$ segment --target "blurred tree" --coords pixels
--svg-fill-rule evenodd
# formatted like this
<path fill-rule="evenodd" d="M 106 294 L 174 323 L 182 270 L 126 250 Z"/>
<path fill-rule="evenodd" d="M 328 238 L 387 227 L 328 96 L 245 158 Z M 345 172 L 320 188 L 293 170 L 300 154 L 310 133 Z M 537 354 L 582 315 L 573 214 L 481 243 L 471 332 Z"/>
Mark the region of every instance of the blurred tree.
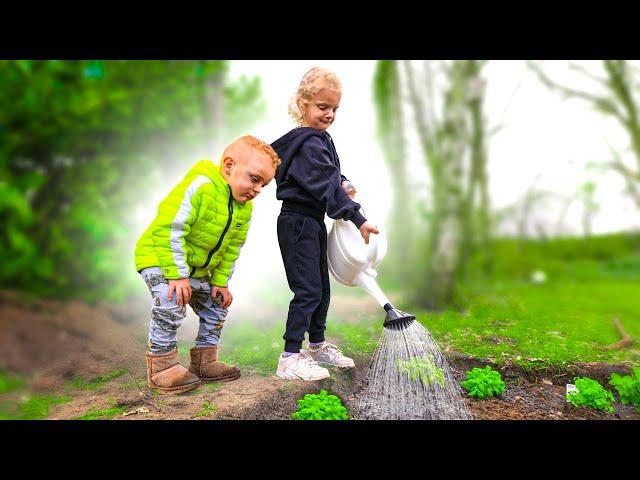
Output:
<path fill-rule="evenodd" d="M 426 307 L 439 308 L 451 303 L 454 299 L 457 284 L 465 276 L 468 258 L 479 246 L 489 252 L 490 227 L 486 143 L 486 127 L 482 107 L 484 98 L 485 82 L 481 75 L 482 68 L 486 65 L 486 61 L 463 61 L 443 62 L 441 66 L 445 77 L 441 100 L 441 114 L 437 113 L 435 80 L 430 62 L 424 62 L 423 76 L 425 84 L 417 84 L 415 66 L 405 60 L 403 64 L 407 80 L 409 95 L 418 135 L 430 175 L 430 202 L 428 216 L 428 239 L 422 262 L 425 266 L 418 289 L 415 293 L 417 301 Z M 490 256 L 486 257 L 485 268 L 489 270 Z"/>
<path fill-rule="evenodd" d="M 5 225 L 0 240 L 2 262 L 11 267 L 0 269 L 0 287 L 34 291 L 39 294 L 71 297 L 120 299 L 128 292 L 123 269 L 132 269 L 131 232 L 142 228 L 130 218 L 131 206 L 147 196 L 151 189 L 166 185 L 167 191 L 194 161 L 193 154 L 212 156 L 210 137 L 223 140 L 239 130 L 238 112 L 247 113 L 243 130 L 264 113 L 264 104 L 260 99 L 259 83 L 243 79 L 233 85 L 226 80 L 227 61 L 19 61 L 0 61 L 0 188 L 3 193 L 0 205 Z M 227 117 L 235 119 L 233 124 L 224 121 Z"/>
<path fill-rule="evenodd" d="M 586 239 L 590 238 L 592 231 L 592 226 L 593 218 L 601 206 L 595 201 L 595 194 L 597 186 L 595 182 L 589 181 L 579 186 L 578 191 L 578 196 L 582 202 L 583 208 L 582 222 L 583 228 L 583 234 Z"/>
<path fill-rule="evenodd" d="M 629 166 L 623 161 L 620 153 L 612 149 L 613 159 L 607 163 L 608 167 L 618 172 L 625 180 L 628 192 L 638 207 L 640 207 L 640 120 L 638 113 L 640 106 L 640 70 L 623 60 L 604 60 L 602 64 L 607 78 L 599 76 L 579 65 L 569 62 L 569 67 L 598 84 L 600 88 L 600 93 L 594 93 L 577 89 L 557 83 L 550 78 L 539 65 L 534 62 L 528 62 L 529 66 L 544 85 L 568 98 L 578 98 L 588 102 L 598 111 L 617 120 L 627 132 L 630 142 L 629 149 L 635 157 L 635 166 Z"/>
<path fill-rule="evenodd" d="M 404 134 L 404 125 L 398 66 L 396 61 L 382 60 L 377 62 L 373 85 L 373 93 L 377 116 L 377 127 L 376 131 L 390 175 L 393 193 L 389 234 L 390 251 L 385 267 L 397 280 L 403 278 L 406 273 L 404 260 L 411 257 L 413 239 L 414 241 L 413 218 L 411 213 L 408 179 L 411 178 L 407 168 L 407 158 Z"/>

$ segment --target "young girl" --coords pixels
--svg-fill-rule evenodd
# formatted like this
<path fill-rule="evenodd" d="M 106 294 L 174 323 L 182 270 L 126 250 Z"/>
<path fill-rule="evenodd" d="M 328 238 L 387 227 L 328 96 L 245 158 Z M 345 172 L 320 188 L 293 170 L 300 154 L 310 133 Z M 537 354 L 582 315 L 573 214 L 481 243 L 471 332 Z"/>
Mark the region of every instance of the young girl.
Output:
<path fill-rule="evenodd" d="M 289 107 L 289 112 L 299 126 L 272 143 L 282 162 L 276 173 L 277 198 L 283 202 L 277 225 L 278 239 L 289 286 L 295 295 L 290 304 L 284 337 L 285 348 L 279 359 L 277 377 L 290 379 L 317 380 L 329 377 L 329 371 L 318 364 L 346 368 L 354 368 L 353 360 L 343 355 L 338 347 L 325 341 L 324 334 L 330 297 L 330 287 L 327 260 L 327 233 L 324 221 L 325 212 L 330 218 L 352 221 L 359 229 L 366 244 L 371 233 L 379 233 L 377 228 L 367 221 L 359 211 L 360 205 L 352 200 L 356 190 L 341 173 L 339 158 L 332 140 L 326 130 L 335 120 L 341 97 L 341 83 L 334 73 L 315 67 L 305 74 Z M 309 351 L 301 349 L 306 331 L 309 335 Z"/>

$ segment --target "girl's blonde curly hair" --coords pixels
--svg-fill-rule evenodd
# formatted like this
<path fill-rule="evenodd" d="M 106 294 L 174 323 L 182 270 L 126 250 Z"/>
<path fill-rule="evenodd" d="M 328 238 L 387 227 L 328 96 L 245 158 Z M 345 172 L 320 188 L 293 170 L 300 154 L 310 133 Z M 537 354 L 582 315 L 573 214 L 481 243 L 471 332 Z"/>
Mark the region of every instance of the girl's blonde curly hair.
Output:
<path fill-rule="evenodd" d="M 288 109 L 289 114 L 293 119 L 297 125 L 302 125 L 303 121 L 303 114 L 298 103 L 302 103 L 305 107 L 310 102 L 314 95 L 324 88 L 340 92 L 342 91 L 341 83 L 336 74 L 328 70 L 318 67 L 314 67 L 305 73 L 301 80 L 297 90 L 289 102 Z"/>

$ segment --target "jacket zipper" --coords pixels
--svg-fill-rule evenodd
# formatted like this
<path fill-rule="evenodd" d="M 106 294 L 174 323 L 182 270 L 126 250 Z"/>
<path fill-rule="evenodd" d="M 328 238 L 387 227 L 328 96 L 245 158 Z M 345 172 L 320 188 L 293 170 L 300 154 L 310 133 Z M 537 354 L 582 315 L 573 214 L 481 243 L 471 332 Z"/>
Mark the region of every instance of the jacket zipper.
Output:
<path fill-rule="evenodd" d="M 230 227 L 232 221 L 233 207 L 233 199 L 230 187 L 229 188 L 228 212 L 229 214 L 227 223 L 217 243 L 213 249 L 209 253 L 206 262 L 199 268 L 205 268 L 208 266 L 211 259 L 213 255 L 220 247 L 223 241 L 224 237 L 228 231 Z M 195 272 L 195 267 L 193 267 L 193 271 Z"/>

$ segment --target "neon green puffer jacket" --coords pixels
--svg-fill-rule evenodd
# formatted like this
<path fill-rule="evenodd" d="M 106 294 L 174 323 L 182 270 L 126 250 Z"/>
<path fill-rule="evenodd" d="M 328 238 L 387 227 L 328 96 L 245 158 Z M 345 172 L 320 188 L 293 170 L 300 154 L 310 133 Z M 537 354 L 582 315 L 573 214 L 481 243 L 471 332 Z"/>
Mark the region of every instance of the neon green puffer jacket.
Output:
<path fill-rule="evenodd" d="M 219 167 L 209 160 L 203 160 L 198 162 L 160 204 L 157 216 L 139 239 L 135 248 L 135 267 L 138 272 L 145 268 L 160 266 L 166 279 L 210 276 L 210 284 L 226 288 L 242 246 L 246 239 L 251 217 L 252 205 L 250 201 L 243 204 L 234 200 L 229 186 L 219 172 Z"/>

